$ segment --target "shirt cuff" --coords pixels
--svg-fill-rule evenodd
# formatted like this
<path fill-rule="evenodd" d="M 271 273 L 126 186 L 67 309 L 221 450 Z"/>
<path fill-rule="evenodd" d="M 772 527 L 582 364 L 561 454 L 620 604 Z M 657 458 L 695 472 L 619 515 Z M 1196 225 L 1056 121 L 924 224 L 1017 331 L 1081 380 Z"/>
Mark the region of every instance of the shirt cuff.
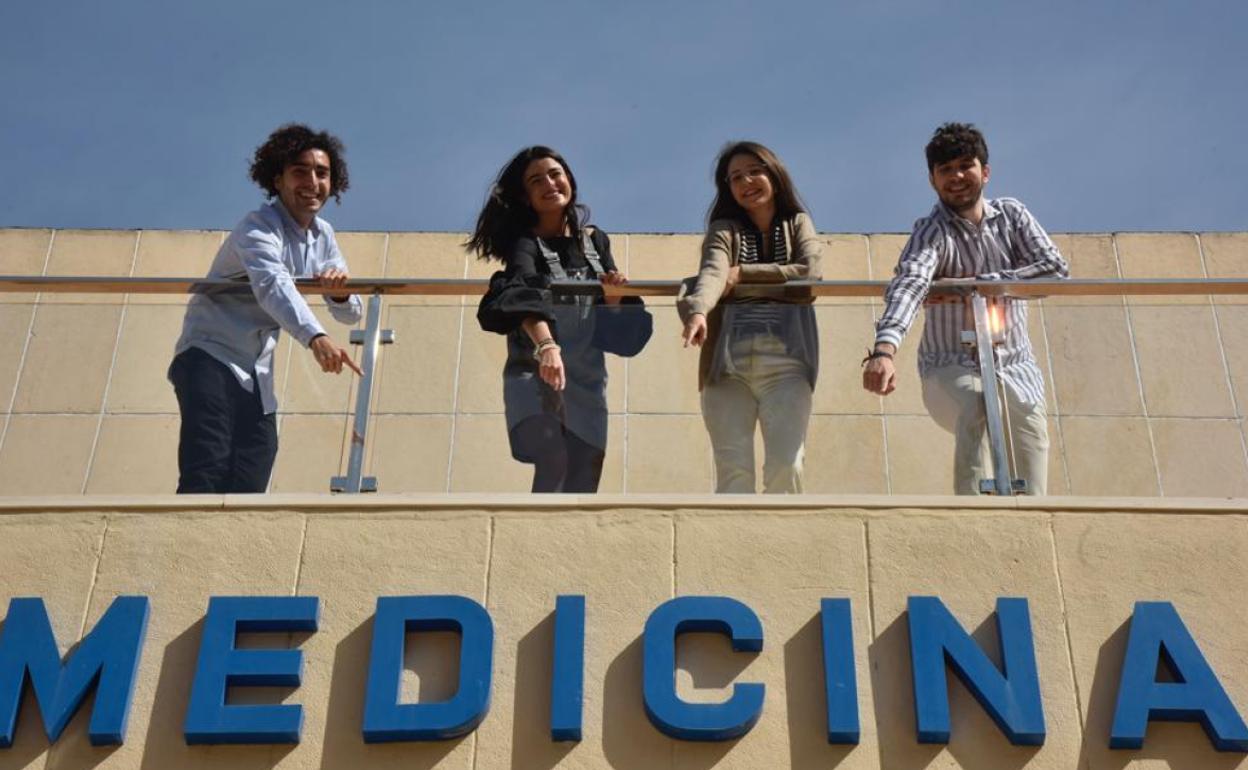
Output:
<path fill-rule="evenodd" d="M 902 335 L 894 330 L 886 329 L 877 331 L 875 344 L 886 343 L 892 344 L 895 348 L 899 349 L 901 344 Z"/>
<path fill-rule="evenodd" d="M 317 336 L 326 333 L 319 323 L 310 323 L 303 326 L 298 329 L 297 333 L 292 333 L 299 341 L 304 348 L 308 347 L 313 339 Z"/>

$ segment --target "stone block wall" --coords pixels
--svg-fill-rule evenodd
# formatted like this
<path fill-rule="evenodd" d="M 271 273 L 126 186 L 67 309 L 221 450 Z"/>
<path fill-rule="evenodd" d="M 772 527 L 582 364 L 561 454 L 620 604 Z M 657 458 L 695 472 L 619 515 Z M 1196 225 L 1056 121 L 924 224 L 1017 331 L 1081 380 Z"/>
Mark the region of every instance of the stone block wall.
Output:
<path fill-rule="evenodd" d="M 1087 297 L 1043 300 L 1032 304 L 1032 339 L 1048 384 L 1052 447 L 1051 494 L 1248 497 L 1248 457 L 1243 430 L 1248 391 L 1248 298 Z M 176 484 L 177 409 L 164 373 L 181 324 L 184 297 L 128 295 L 2 295 L 0 303 L 0 453 L 0 490 L 7 495 L 168 492 Z M 479 331 L 474 316 L 476 297 L 404 297 L 387 300 L 385 325 L 397 332 L 398 344 L 383 349 L 368 436 L 368 472 L 377 476 L 383 492 L 525 491 L 531 470 L 509 458 L 501 401 L 502 339 Z M 937 494 L 950 490 L 952 438 L 930 421 L 921 401 L 913 357 L 919 329 L 913 329 L 898 359 L 902 380 L 897 392 L 883 399 L 861 391 L 859 363 L 879 302 L 826 298 L 816 304 L 821 333 L 822 364 L 807 448 L 807 489 L 814 493 Z M 602 486 L 604 492 L 704 492 L 712 489 L 712 463 L 696 392 L 696 353 L 680 348 L 678 322 L 670 301 L 655 301 L 656 337 L 638 358 L 610 360 L 611 436 Z M 202 276 L 224 235 L 218 232 L 22 230 L 0 230 L 0 274 Z M 356 381 L 325 375 L 284 335 L 277 362 L 281 445 L 271 492 L 319 492 L 345 468 Z M 1055 235 L 1077 278 L 1242 277 L 1248 274 L 1248 233 L 1162 234 L 1131 233 Z M 340 233 L 341 244 L 356 277 L 428 278 L 487 277 L 493 268 L 464 256 L 457 233 Z M 612 242 L 617 260 L 633 279 L 676 279 L 696 271 L 698 235 L 616 234 Z M 824 271 L 828 279 L 886 279 L 905 236 L 828 234 L 825 238 Z M 343 343 L 347 332 L 326 316 L 327 328 Z"/>
<path fill-rule="evenodd" d="M 613 498 L 594 511 L 547 503 L 415 504 L 401 497 L 331 498 L 232 500 L 205 498 L 62 502 L 38 512 L 18 501 L 0 501 L 0 613 L 12 597 L 43 597 L 61 653 L 66 654 L 120 594 L 148 596 L 150 617 L 124 746 L 91 747 L 86 736 L 91 697 L 50 747 L 29 689 L 22 703 L 13 747 L 0 750 L 0 768 L 45 767 L 54 770 L 133 768 L 617 768 L 743 768 L 1125 770 L 1246 767 L 1245 754 L 1215 752 L 1199 724 L 1153 722 L 1142 750 L 1111 751 L 1108 741 L 1134 603 L 1143 600 L 1170 601 L 1241 714 L 1248 702 L 1248 612 L 1239 600 L 1248 586 L 1248 522 L 1242 505 L 1175 501 L 1151 509 L 1140 500 L 1025 507 L 1027 500 L 907 501 L 908 508 L 858 508 L 833 502 L 788 506 L 704 498 L 679 504 Z M 494 624 L 492 706 L 478 730 L 460 740 L 365 745 L 361 726 L 377 596 L 461 594 L 485 606 Z M 239 646 L 302 649 L 304 674 L 299 688 L 232 688 L 231 703 L 299 703 L 305 715 L 301 740 L 297 746 L 187 746 L 181 734 L 210 596 L 318 596 L 321 617 L 316 633 L 240 634 Z M 998 667 L 1002 664 L 993 610 L 998 596 L 1028 600 L 1047 735 L 1043 747 L 1012 746 L 958 678 L 949 674 L 951 741 L 943 746 L 916 742 L 906 601 L 916 595 L 937 596 Z M 762 716 L 748 735 L 727 743 L 694 743 L 667 739 L 648 722 L 642 702 L 642 633 L 648 614 L 672 596 L 725 595 L 747 604 L 761 619 L 765 642 L 760 653 L 734 653 L 723 636 L 691 633 L 677 644 L 676 689 L 687 702 L 722 702 L 737 682 L 759 682 L 767 688 Z M 562 593 L 586 596 L 584 735 L 580 743 L 554 743 L 548 735 L 555 597 Z M 862 738 L 857 746 L 827 744 L 819 600 L 849 598 Z M 404 702 L 445 700 L 456 691 L 455 634 L 408 634 L 402 689 Z"/>

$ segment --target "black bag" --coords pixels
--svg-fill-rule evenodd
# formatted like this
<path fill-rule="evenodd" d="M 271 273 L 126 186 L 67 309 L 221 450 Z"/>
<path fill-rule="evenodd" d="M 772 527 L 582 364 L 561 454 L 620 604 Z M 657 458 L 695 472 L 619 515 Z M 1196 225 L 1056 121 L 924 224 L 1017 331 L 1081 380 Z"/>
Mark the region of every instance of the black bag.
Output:
<path fill-rule="evenodd" d="M 653 334 L 653 317 L 645 308 L 641 297 L 623 297 L 619 306 L 612 306 L 601 304 L 595 306 L 594 326 L 592 343 L 597 349 L 623 357 L 631 357 L 639 354 Z"/>

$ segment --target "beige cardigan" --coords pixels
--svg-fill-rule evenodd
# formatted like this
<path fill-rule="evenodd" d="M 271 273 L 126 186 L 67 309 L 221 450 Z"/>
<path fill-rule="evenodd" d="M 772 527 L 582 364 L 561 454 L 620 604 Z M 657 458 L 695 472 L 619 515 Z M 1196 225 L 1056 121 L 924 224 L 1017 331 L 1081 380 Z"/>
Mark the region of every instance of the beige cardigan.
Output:
<path fill-rule="evenodd" d="M 736 220 L 720 219 L 711 223 L 702 244 L 702 258 L 697 276 L 684 280 L 677 301 L 677 310 L 683 324 L 694 314 L 701 313 L 707 317 L 707 338 L 702 347 L 699 363 L 699 391 L 703 388 L 710 372 L 713 354 L 720 330 L 723 306 L 720 302 L 730 268 L 738 264 L 741 244 L 741 226 Z M 764 263 L 741 265 L 740 283 L 784 283 L 790 280 L 817 280 L 821 278 L 821 247 L 811 219 L 806 213 L 799 213 L 783 223 L 786 247 L 791 260 L 786 264 Z M 805 304 L 813 302 L 813 296 L 803 295 L 787 297 L 781 301 Z M 723 301 L 733 302 L 731 292 Z"/>

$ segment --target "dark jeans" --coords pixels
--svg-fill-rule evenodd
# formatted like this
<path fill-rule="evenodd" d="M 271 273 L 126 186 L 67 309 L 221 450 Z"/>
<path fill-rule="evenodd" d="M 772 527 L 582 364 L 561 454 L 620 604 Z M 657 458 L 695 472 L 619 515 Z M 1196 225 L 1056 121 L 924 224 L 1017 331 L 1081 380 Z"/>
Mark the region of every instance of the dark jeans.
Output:
<path fill-rule="evenodd" d="M 520 448 L 523 456 L 534 457 L 535 471 L 531 491 L 535 493 L 592 493 L 597 492 L 606 452 L 583 441 L 552 415 L 543 414 L 526 418 L 514 427 L 511 435 L 513 446 Z"/>
<path fill-rule="evenodd" d="M 178 493 L 261 493 L 266 490 L 277 451 L 276 414 L 264 414 L 257 383 L 255 392 L 248 392 L 241 387 L 230 369 L 207 353 L 197 348 L 190 348 L 176 356 L 171 365 L 169 374 L 174 386 L 181 414 L 181 424 L 178 454 L 179 472 Z"/>

